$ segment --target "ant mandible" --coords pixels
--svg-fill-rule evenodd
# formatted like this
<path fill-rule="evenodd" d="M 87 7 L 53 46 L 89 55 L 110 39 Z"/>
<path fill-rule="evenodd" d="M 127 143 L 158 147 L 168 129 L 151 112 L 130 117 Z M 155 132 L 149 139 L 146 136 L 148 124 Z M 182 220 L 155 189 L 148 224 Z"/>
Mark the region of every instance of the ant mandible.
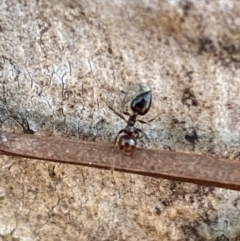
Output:
<path fill-rule="evenodd" d="M 152 98 L 152 94 L 151 90 L 143 93 L 134 98 L 131 103 L 131 109 L 133 112 L 132 116 L 127 112 L 123 112 L 123 114 L 130 116 L 128 120 L 127 120 L 120 114 L 112 108 L 113 107 L 108 106 L 114 113 L 127 122 L 127 126 L 124 129 L 120 130 L 115 138 L 114 143 L 114 148 L 116 145 L 118 139 L 118 143 L 120 150 L 122 150 L 124 154 L 128 156 L 132 156 L 136 147 L 137 141 L 140 137 L 139 138 L 141 132 L 144 135 L 146 139 L 148 139 L 146 134 L 140 129 L 134 126 L 136 122 L 137 121 L 145 124 L 150 122 L 154 120 L 155 118 L 152 119 L 146 122 L 141 120 L 137 120 L 137 116 L 140 115 L 145 115 L 149 110 L 151 106 Z"/>

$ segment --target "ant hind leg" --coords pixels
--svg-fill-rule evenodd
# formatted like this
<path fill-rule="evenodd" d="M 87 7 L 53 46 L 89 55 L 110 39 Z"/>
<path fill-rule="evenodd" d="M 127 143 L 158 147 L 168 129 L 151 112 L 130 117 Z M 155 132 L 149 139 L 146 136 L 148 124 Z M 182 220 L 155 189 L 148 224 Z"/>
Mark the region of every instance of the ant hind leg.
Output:
<path fill-rule="evenodd" d="M 140 139 L 144 136 L 147 140 L 148 142 L 149 140 L 149 139 L 146 133 L 140 129 L 139 128 L 135 128 L 135 131 L 134 132 L 138 134 L 138 138 Z M 139 137 L 139 131 L 142 135 L 142 136 Z"/>
<path fill-rule="evenodd" d="M 116 146 L 116 145 L 119 135 L 125 131 L 125 129 L 123 129 L 119 131 L 114 140 L 114 151 Z"/>
<path fill-rule="evenodd" d="M 112 111 L 119 117 L 125 121 L 127 121 L 124 117 L 124 116 L 119 113 L 110 106 L 108 105 L 106 106 Z"/>

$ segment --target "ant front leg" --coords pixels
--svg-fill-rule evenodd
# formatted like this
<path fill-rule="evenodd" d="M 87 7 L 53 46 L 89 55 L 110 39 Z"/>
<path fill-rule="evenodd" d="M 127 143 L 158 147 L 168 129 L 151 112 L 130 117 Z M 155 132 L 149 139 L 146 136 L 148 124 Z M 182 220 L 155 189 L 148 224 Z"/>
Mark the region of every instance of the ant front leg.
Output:
<path fill-rule="evenodd" d="M 122 112 L 124 115 L 131 116 L 129 113 L 124 111 L 125 112 Z"/>
<path fill-rule="evenodd" d="M 113 109 L 111 106 L 107 105 L 110 110 L 111 110 L 118 116 L 125 121 L 128 121 L 122 116 L 124 115 L 122 115 Z"/>
<path fill-rule="evenodd" d="M 147 124 L 155 120 L 158 116 L 155 116 L 155 117 L 147 121 L 140 120 L 136 120 L 139 122 L 143 124 Z"/>

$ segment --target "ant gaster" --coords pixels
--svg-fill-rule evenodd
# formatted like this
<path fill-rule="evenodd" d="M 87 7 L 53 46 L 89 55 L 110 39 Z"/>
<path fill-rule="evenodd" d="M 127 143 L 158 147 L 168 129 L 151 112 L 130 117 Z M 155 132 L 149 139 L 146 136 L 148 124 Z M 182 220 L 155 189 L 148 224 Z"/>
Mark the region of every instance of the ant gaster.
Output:
<path fill-rule="evenodd" d="M 145 115 L 149 110 L 151 106 L 152 98 L 152 94 L 151 90 L 150 90 L 139 95 L 132 100 L 131 105 L 131 109 L 133 112 L 132 116 L 127 112 L 123 112 L 123 114 L 128 115 L 129 119 L 127 120 L 120 114 L 113 109 L 112 107 L 108 106 L 114 113 L 127 122 L 127 126 L 123 129 L 119 131 L 114 141 L 114 148 L 118 139 L 118 145 L 125 155 L 130 156 L 132 155 L 136 147 L 137 141 L 140 137 L 139 133 L 141 133 L 148 139 L 146 135 L 141 129 L 137 128 L 134 126 L 136 122 L 137 121 L 141 123 L 148 123 L 155 119 L 155 118 L 152 119 L 147 122 L 141 120 L 137 120 L 137 116 L 140 115 Z"/>

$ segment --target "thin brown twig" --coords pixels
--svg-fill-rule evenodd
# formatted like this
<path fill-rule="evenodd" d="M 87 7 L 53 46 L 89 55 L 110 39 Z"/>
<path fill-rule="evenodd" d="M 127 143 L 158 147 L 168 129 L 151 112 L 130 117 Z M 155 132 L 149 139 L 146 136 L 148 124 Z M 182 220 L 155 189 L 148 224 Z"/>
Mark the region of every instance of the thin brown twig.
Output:
<path fill-rule="evenodd" d="M 205 185 L 240 190 L 240 163 L 236 161 L 192 154 L 188 154 L 166 151 L 147 149 L 137 149 L 132 157 L 125 157 L 120 151 L 112 152 L 112 145 L 105 143 L 80 141 L 78 140 L 71 140 L 53 137 L 45 137 L 33 135 L 23 134 L 2 133 L 0 136 L 0 154 L 13 156 L 30 158 L 49 161 L 78 165 L 82 165 L 108 169 L 110 170 L 114 162 L 114 170 L 135 173 L 143 175 L 165 178 L 173 180 L 183 181 Z"/>

